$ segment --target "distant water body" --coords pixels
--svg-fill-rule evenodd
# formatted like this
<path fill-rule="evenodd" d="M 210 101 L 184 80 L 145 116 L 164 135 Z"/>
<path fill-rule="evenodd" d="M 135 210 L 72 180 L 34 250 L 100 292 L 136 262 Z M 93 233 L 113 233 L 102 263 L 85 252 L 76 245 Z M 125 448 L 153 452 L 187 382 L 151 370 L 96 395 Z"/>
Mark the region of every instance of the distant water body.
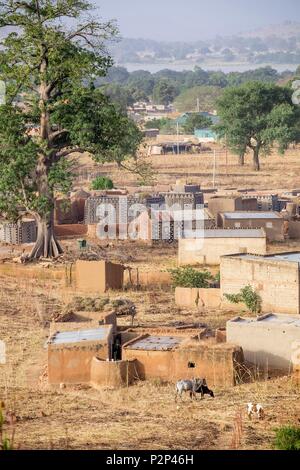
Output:
<path fill-rule="evenodd" d="M 210 71 L 221 71 L 225 73 L 235 72 L 239 72 L 241 73 L 250 70 L 254 70 L 263 67 L 270 66 L 276 70 L 280 73 L 288 70 L 293 72 L 297 69 L 297 64 L 227 64 L 208 64 L 195 64 L 194 62 L 186 63 L 175 63 L 139 63 L 119 64 L 126 68 L 130 72 L 138 70 L 145 70 L 150 72 L 155 73 L 161 70 L 166 69 L 176 71 L 193 70 L 197 66 L 198 66 L 205 70 Z"/>

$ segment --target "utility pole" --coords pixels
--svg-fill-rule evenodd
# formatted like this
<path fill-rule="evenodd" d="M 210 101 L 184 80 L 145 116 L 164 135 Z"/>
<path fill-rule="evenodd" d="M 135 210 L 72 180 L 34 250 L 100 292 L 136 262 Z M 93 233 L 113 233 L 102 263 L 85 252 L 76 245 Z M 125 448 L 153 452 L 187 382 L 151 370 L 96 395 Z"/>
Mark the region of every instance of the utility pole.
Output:
<path fill-rule="evenodd" d="M 197 109 L 196 107 L 198 114 L 200 111 L 200 101 L 198 96 L 197 101 Z"/>
<path fill-rule="evenodd" d="M 216 150 L 214 150 L 213 159 L 213 189 L 215 189 L 215 185 L 216 171 Z"/>
<path fill-rule="evenodd" d="M 179 156 L 179 124 L 177 121 L 177 153 Z"/>

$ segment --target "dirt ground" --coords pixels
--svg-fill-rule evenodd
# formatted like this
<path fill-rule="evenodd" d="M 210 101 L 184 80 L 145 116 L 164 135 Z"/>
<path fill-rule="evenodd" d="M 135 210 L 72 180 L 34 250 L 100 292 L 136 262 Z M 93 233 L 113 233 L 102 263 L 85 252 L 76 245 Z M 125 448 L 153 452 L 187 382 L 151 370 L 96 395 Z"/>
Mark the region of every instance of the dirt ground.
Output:
<path fill-rule="evenodd" d="M 5 341 L 7 349 L 7 364 L 0 366 L 0 401 L 4 400 L 7 411 L 15 411 L 17 418 L 16 424 L 15 447 L 23 449 L 190 449 L 271 449 L 276 428 L 283 424 L 300 424 L 299 386 L 290 377 L 270 378 L 225 390 L 215 389 L 216 399 L 206 398 L 202 401 L 192 402 L 186 397 L 182 403 L 174 401 L 174 384 L 162 384 L 157 381 L 149 382 L 139 382 L 130 387 L 112 391 L 105 390 L 97 391 L 86 386 L 76 386 L 59 389 L 48 388 L 46 371 L 47 357 L 44 346 L 49 334 L 49 320 L 61 307 L 72 299 L 74 292 L 62 286 L 58 280 L 49 281 L 10 277 L 2 275 L 0 279 L 0 339 Z M 220 187 L 244 187 L 262 189 L 296 188 L 300 186 L 299 167 L 300 149 L 291 149 L 285 157 L 273 156 L 263 160 L 262 170 L 259 174 L 252 171 L 248 163 L 243 169 L 236 165 L 236 157 L 228 156 L 227 167 L 224 157 L 218 161 L 216 184 Z M 177 322 L 189 323 L 193 322 L 206 323 L 213 328 L 224 326 L 227 320 L 236 314 L 231 312 L 211 311 L 204 313 L 179 309 L 174 302 L 173 290 L 149 289 L 145 291 L 128 291 L 120 293 L 109 293 L 111 297 L 126 297 L 132 300 L 138 309 L 135 323 L 141 326 L 169 326 Z M 153 248 L 133 242 L 114 242 L 102 248 L 109 258 L 145 270 L 164 270 L 177 266 L 177 246 L 166 246 Z M 212 185 L 212 156 L 185 156 L 151 157 L 160 183 L 174 184 L 177 178 L 186 178 L 207 187 Z M 120 172 L 113 165 L 106 165 L 102 172 L 111 176 L 117 185 L 136 185 L 135 177 Z M 266 415 L 265 421 L 248 420 L 245 413 L 246 405 L 250 401 L 264 404 Z M 300 240 L 274 244 L 269 247 L 269 251 L 288 251 L 300 249 Z M 77 243 L 75 239 L 62 242 L 69 251 L 76 251 Z M 123 325 L 130 324 L 131 319 L 121 318 L 119 324 Z M 4 246 L 0 256 L 5 257 L 10 251 Z"/>

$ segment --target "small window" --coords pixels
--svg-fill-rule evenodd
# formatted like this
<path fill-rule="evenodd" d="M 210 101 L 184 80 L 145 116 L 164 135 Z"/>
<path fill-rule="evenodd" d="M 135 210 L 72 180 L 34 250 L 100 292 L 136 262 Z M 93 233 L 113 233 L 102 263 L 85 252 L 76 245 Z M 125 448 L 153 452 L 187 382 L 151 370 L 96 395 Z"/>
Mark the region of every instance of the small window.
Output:
<path fill-rule="evenodd" d="M 267 222 L 266 224 L 266 228 L 273 228 L 273 223 L 271 222 Z"/>
<path fill-rule="evenodd" d="M 241 227 L 241 223 L 239 222 L 237 222 L 234 224 L 235 228 L 240 228 Z"/>
<path fill-rule="evenodd" d="M 195 368 L 196 367 L 195 363 L 192 362 L 188 362 L 188 368 Z"/>

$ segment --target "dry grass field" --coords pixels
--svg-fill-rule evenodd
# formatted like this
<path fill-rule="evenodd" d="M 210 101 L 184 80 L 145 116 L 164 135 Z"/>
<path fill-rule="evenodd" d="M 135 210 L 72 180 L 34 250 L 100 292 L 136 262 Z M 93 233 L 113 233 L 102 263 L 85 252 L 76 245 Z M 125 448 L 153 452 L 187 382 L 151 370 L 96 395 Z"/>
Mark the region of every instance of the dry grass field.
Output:
<path fill-rule="evenodd" d="M 97 391 L 86 386 L 76 386 L 52 390 L 47 384 L 47 357 L 44 344 L 49 334 L 49 321 L 62 305 L 68 303 L 76 293 L 62 286 L 59 282 L 7 277 L 2 275 L 0 279 L 0 339 L 7 343 L 7 364 L 0 366 L 0 400 L 5 402 L 7 410 L 14 411 L 17 417 L 16 425 L 15 446 L 22 449 L 201 449 L 271 449 L 273 441 L 275 428 L 283 424 L 299 424 L 300 418 L 299 386 L 290 377 L 272 378 L 266 377 L 259 381 L 234 387 L 229 390 L 215 389 L 216 399 L 206 398 L 202 401 L 190 402 L 187 397 L 182 403 L 174 403 L 174 385 L 155 382 L 138 382 L 133 386 L 112 391 L 104 390 Z M 261 189 L 295 188 L 300 186 L 299 169 L 300 149 L 291 149 L 285 157 L 274 155 L 262 161 L 262 172 L 254 173 L 248 163 L 243 169 L 235 164 L 237 159 L 229 154 L 226 168 L 224 156 L 218 160 L 216 184 L 220 187 L 243 187 Z M 233 316 L 232 312 L 209 311 L 201 314 L 193 311 L 181 310 L 174 305 L 174 293 L 170 290 L 151 290 L 145 291 L 127 291 L 123 293 L 109 293 L 112 297 L 121 295 L 134 301 L 137 307 L 136 325 L 145 326 L 166 326 L 179 321 L 187 323 L 196 322 L 206 323 L 212 327 L 223 327 L 227 319 Z M 211 156 L 184 156 L 151 157 L 151 161 L 160 183 L 173 184 L 177 178 L 185 178 L 211 188 L 213 160 Z M 176 265 L 176 248 L 171 246 L 151 248 L 133 243 L 116 242 L 106 250 L 112 259 L 121 260 L 143 270 L 165 270 Z M 123 186 L 136 184 L 135 177 L 119 171 L 112 165 L 106 165 L 103 169 L 103 174 L 111 175 L 115 183 Z M 246 405 L 249 401 L 263 403 L 266 413 L 265 421 L 249 420 L 246 416 Z M 274 251 L 300 249 L 300 240 L 273 245 L 269 250 Z M 121 318 L 120 325 L 129 325 L 131 319 Z M 75 240 L 63 243 L 70 249 L 76 244 Z"/>
<path fill-rule="evenodd" d="M 156 182 L 163 184 L 175 184 L 176 179 L 185 179 L 191 182 L 199 183 L 205 188 L 211 188 L 213 184 L 214 150 L 216 151 L 216 169 L 215 186 L 219 188 L 244 188 L 262 190 L 271 190 L 298 188 L 299 184 L 299 170 L 300 146 L 288 150 L 284 156 L 280 155 L 276 149 L 267 157 L 261 156 L 261 172 L 255 172 L 252 168 L 252 156 L 249 152 L 246 156 L 245 167 L 238 166 L 238 157 L 228 152 L 227 156 L 224 148 L 217 144 L 210 144 L 211 152 L 199 154 L 166 155 L 145 157 L 146 161 L 152 166 Z M 88 165 L 113 179 L 116 186 L 124 187 L 137 186 L 137 176 L 117 168 L 115 164 L 107 164 L 98 167 L 86 156 L 79 156 L 79 171 Z"/>

